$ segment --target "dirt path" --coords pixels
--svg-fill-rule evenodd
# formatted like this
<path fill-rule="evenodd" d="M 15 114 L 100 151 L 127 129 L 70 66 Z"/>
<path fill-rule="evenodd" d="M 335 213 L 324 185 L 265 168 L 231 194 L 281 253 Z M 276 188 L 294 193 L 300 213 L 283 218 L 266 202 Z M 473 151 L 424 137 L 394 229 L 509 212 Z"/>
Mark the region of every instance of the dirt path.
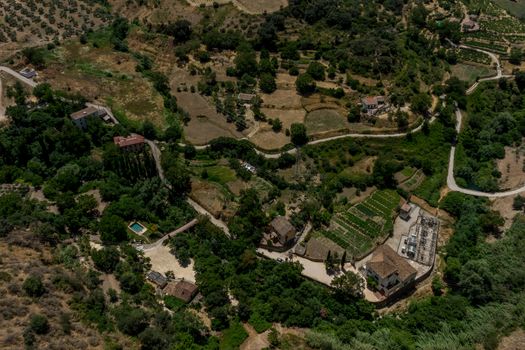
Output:
<path fill-rule="evenodd" d="M 260 334 L 257 333 L 253 327 L 250 324 L 246 323 L 242 325 L 248 334 L 248 338 L 240 345 L 240 350 L 261 350 L 269 347 L 270 344 L 267 338 L 269 331 L 266 331 Z"/>
<path fill-rule="evenodd" d="M 0 77 L 0 124 L 1 124 L 8 121 L 6 116 L 5 113 L 6 108 L 4 107 L 2 103 L 3 101 L 2 80 Z"/>

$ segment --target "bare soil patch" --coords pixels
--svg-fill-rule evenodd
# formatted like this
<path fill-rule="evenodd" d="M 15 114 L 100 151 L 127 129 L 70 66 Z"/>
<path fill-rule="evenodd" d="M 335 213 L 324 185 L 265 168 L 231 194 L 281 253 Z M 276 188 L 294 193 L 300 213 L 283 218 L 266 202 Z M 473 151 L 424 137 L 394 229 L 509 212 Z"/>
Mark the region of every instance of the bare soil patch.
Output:
<path fill-rule="evenodd" d="M 188 5 L 185 1 L 159 0 L 156 1 L 157 6 L 149 5 L 138 5 L 137 2 L 131 2 L 127 0 L 109 0 L 115 13 L 118 13 L 124 17 L 130 19 L 139 19 L 142 23 L 146 20 L 153 24 L 169 23 L 181 18 L 189 21 L 193 24 L 197 24 L 202 18 L 202 17 L 197 8 Z"/>
<path fill-rule="evenodd" d="M 268 330 L 260 334 L 257 333 L 253 327 L 249 323 L 244 323 L 243 326 L 248 334 L 248 338 L 240 345 L 240 350 L 261 350 L 269 347 L 270 344 L 267 338 L 270 331 Z"/>
<path fill-rule="evenodd" d="M 242 11 L 253 14 L 262 14 L 266 12 L 269 13 L 277 11 L 282 8 L 288 6 L 288 0 L 260 0 L 256 1 L 250 0 L 234 0 L 233 3 Z"/>
<path fill-rule="evenodd" d="M 230 191 L 236 196 L 238 196 L 242 193 L 240 192 L 249 188 L 248 183 L 247 183 L 240 179 L 236 179 L 235 181 L 231 181 L 227 183 L 227 186 Z"/>
<path fill-rule="evenodd" d="M 346 119 L 341 115 L 337 109 L 317 109 L 308 113 L 305 119 L 305 123 L 307 130 L 309 134 L 314 135 L 320 133 L 324 133 L 338 131 L 346 131 L 348 124 Z"/>
<path fill-rule="evenodd" d="M 178 261 L 176 257 L 170 252 L 170 248 L 164 245 L 160 245 L 153 249 L 144 251 L 144 255 L 150 259 L 152 267 L 152 270 L 165 274 L 168 271 L 173 271 L 176 278 L 183 278 L 188 281 L 195 283 L 195 277 L 194 264 L 192 260 L 188 266 L 181 266 Z"/>
<path fill-rule="evenodd" d="M 268 124 L 261 126 L 257 133 L 250 138 L 250 141 L 254 143 L 258 147 L 265 150 L 273 150 L 278 149 L 284 146 L 290 142 L 290 138 L 283 133 L 275 133 Z"/>
<path fill-rule="evenodd" d="M 112 289 L 116 291 L 120 294 L 121 290 L 120 285 L 116 278 L 113 274 L 104 274 L 101 276 L 102 282 L 102 289 L 107 293 L 109 289 Z"/>
<path fill-rule="evenodd" d="M 224 193 L 224 189 L 220 189 L 218 184 L 195 179 L 192 182 L 191 198 L 195 200 L 200 205 L 217 218 L 221 218 L 227 220 L 235 214 L 235 204 L 228 199 Z"/>
<path fill-rule="evenodd" d="M 497 161 L 497 166 L 502 175 L 499 182 L 500 187 L 504 189 L 511 189 L 519 187 L 525 183 L 525 172 L 523 171 L 523 167 L 525 163 L 525 156 L 522 147 L 516 148 L 509 147 L 505 147 L 505 157 L 502 159 Z"/>
<path fill-rule="evenodd" d="M 511 227 L 514 219 L 516 215 L 521 212 L 513 209 L 513 202 L 515 195 L 510 197 L 498 198 L 491 201 L 491 206 L 492 210 L 498 211 L 505 221 L 504 228 L 503 226 L 504 232 Z"/>
<path fill-rule="evenodd" d="M 163 112 L 164 108 L 162 97 L 156 92 L 151 83 L 135 71 L 136 62 L 130 55 L 113 51 L 109 48 L 96 48 L 86 45 L 82 45 L 76 42 L 70 42 L 55 50 L 55 57 L 48 67 L 39 73 L 42 78 L 56 88 L 74 93 L 80 93 L 89 100 L 97 101 L 103 104 L 108 104 L 117 112 L 122 112 L 131 120 L 140 121 L 149 120 L 159 127 L 164 127 L 165 123 Z"/>
<path fill-rule="evenodd" d="M 210 106 L 205 98 L 198 93 L 184 92 L 177 92 L 175 95 L 180 106 L 190 114 L 191 120 L 185 127 L 185 134 L 186 140 L 193 144 L 201 145 L 209 143 L 212 140 L 221 136 L 237 138 L 243 138 L 242 132 L 237 131 L 235 125 L 226 121 L 226 117 L 217 113 L 214 107 Z"/>
<path fill-rule="evenodd" d="M 261 111 L 269 118 L 273 119 L 277 118 L 281 120 L 283 126 L 283 130 L 290 128 L 292 123 L 303 123 L 305 118 L 305 111 L 301 109 L 285 110 L 278 109 L 262 108 Z"/>
<path fill-rule="evenodd" d="M 525 342 L 525 331 L 522 329 L 517 329 L 509 335 L 505 337 L 502 338 L 499 345 L 497 349 L 500 350 L 519 350 L 523 349 Z"/>
<path fill-rule="evenodd" d="M 297 94 L 295 90 L 279 89 L 271 94 L 260 94 L 263 102 L 263 107 L 270 108 L 292 110 L 302 110 L 301 96 Z"/>
<path fill-rule="evenodd" d="M 260 0 L 256 1 L 250 0 L 188 0 L 189 3 L 194 6 L 212 6 L 214 2 L 220 4 L 224 4 L 231 3 L 241 11 L 250 14 L 258 14 L 269 13 L 277 11 L 281 8 L 288 6 L 288 0 Z"/>
<path fill-rule="evenodd" d="M 351 171 L 355 172 L 359 172 L 363 173 L 370 174 L 373 172 L 374 164 L 378 157 L 376 156 L 372 156 L 370 157 L 366 157 L 360 160 L 353 165 L 350 169 Z"/>

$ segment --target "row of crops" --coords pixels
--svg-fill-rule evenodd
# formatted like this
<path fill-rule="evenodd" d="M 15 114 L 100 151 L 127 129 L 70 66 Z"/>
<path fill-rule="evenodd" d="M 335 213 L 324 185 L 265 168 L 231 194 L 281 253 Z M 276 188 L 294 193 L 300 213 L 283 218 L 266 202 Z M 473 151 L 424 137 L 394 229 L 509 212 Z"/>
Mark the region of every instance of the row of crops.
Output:
<path fill-rule="evenodd" d="M 381 240 L 390 233 L 393 228 L 393 215 L 399 204 L 400 200 L 400 196 L 394 190 L 381 190 L 375 192 L 364 201 L 348 209 L 347 211 L 334 215 L 331 222 L 330 229 L 321 233 L 338 245 L 347 250 L 351 257 L 360 257 L 366 255 L 374 246 L 376 241 Z"/>

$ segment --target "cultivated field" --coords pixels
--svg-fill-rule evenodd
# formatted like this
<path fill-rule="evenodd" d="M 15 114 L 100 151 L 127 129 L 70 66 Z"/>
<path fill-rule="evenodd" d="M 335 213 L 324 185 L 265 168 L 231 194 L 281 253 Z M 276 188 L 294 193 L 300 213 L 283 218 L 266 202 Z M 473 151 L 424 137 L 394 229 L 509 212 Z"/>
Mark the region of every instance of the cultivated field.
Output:
<path fill-rule="evenodd" d="M 90 43 L 83 45 L 76 41 L 70 41 L 56 48 L 48 53 L 46 68 L 38 71 L 40 78 L 48 82 L 55 88 L 74 93 L 80 93 L 87 99 L 110 105 L 117 117 L 137 121 L 149 120 L 161 128 L 165 127 L 163 98 L 155 90 L 150 82 L 135 70 L 137 64 L 135 59 L 129 54 L 115 51 L 110 47 L 107 37 L 102 34 L 90 35 Z M 97 43 L 98 48 L 93 47 L 92 43 Z M 22 61 L 19 67 L 23 66 Z"/>
<path fill-rule="evenodd" d="M 453 76 L 457 77 L 462 80 L 468 82 L 469 85 L 473 84 L 477 78 L 484 77 L 491 75 L 496 73 L 495 70 L 485 66 L 476 65 L 468 64 L 457 64 L 452 66 L 451 67 L 451 71 Z"/>
<path fill-rule="evenodd" d="M 95 28 L 108 22 L 111 18 L 111 14 L 102 6 L 91 0 L 72 0 L 68 1 L 46 0 L 1 0 L 0 5 L 0 43 L 17 42 L 23 43 L 27 42 L 35 44 L 52 41 L 56 39 L 60 40 L 82 34 L 85 28 Z"/>
<path fill-rule="evenodd" d="M 319 109 L 308 113 L 305 119 L 305 124 L 309 134 L 314 134 L 333 131 L 346 129 L 349 126 L 346 120 L 337 110 L 331 109 Z"/>
<path fill-rule="evenodd" d="M 288 6 L 288 0 L 256 0 L 258 1 L 250 0 L 188 0 L 189 3 L 194 6 L 213 6 L 214 3 L 223 4 L 231 3 L 235 6 L 240 10 L 247 13 L 252 14 L 258 14 L 269 13 L 277 11 L 281 8 Z"/>
<path fill-rule="evenodd" d="M 233 123 L 228 123 L 225 116 L 218 114 L 214 108 L 208 104 L 207 100 L 201 95 L 197 93 L 185 92 L 176 92 L 177 102 L 182 108 L 190 114 L 191 120 L 184 128 L 184 134 L 187 141 L 193 144 L 200 145 L 205 144 L 216 138 L 223 136 L 237 138 L 243 137 L 242 133 L 238 132 Z"/>
<path fill-rule="evenodd" d="M 494 0 L 494 2 L 506 10 L 511 14 L 519 18 L 525 18 L 525 0 Z"/>
<path fill-rule="evenodd" d="M 378 190 L 365 200 L 344 212 L 334 215 L 330 224 L 329 230 L 321 233 L 338 245 L 347 250 L 351 257 L 357 258 L 362 257 L 369 253 L 377 243 L 384 239 L 393 230 L 393 216 L 396 209 L 400 203 L 400 197 L 394 190 Z"/>

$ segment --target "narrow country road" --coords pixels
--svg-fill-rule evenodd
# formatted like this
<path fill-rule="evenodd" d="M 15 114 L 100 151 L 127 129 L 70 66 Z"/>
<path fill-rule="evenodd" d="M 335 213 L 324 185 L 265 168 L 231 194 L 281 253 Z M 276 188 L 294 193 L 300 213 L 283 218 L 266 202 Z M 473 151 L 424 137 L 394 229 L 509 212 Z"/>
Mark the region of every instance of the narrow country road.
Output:
<path fill-rule="evenodd" d="M 12 76 L 23 83 L 27 84 L 28 85 L 33 88 L 37 86 L 38 84 L 32 80 L 27 78 L 26 78 L 19 73 L 8 67 L 2 66 L 0 66 L 0 72 L 4 72 Z"/>
<path fill-rule="evenodd" d="M 464 48 L 472 50 L 486 54 L 490 57 L 493 63 L 496 67 L 496 76 L 484 78 L 478 80 L 471 86 L 466 90 L 467 96 L 475 91 L 479 84 L 479 83 L 492 80 L 497 80 L 501 78 L 509 78 L 513 75 L 502 75 L 502 68 L 499 60 L 496 54 L 491 52 L 476 48 L 471 47 L 464 45 L 458 45 L 459 48 Z"/>
<path fill-rule="evenodd" d="M 2 81 L 0 78 L 0 124 L 7 121 L 7 118 L 5 114 L 6 109 L 3 105 L 3 96 L 2 85 Z"/>
<path fill-rule="evenodd" d="M 491 198 L 499 198 L 516 195 L 525 191 L 525 186 L 512 190 L 492 193 L 473 190 L 463 188 L 457 185 L 454 175 L 455 153 L 456 149 L 455 145 L 451 147 L 447 177 L 447 185 L 450 190 L 473 196 Z M 489 55 L 496 66 L 497 75 L 496 76 L 480 79 L 469 88 L 466 92 L 467 95 L 472 94 L 479 85 L 480 82 L 495 80 L 499 80 L 501 78 L 511 78 L 513 75 L 503 75 L 500 62 L 497 56 L 490 52 L 475 48 L 468 47 L 464 45 L 459 45 L 459 47 L 472 49 Z M 456 131 L 458 135 L 461 131 L 463 117 L 460 109 L 456 103 L 456 108 L 455 112 L 456 116 Z"/>
<path fill-rule="evenodd" d="M 165 181 L 165 178 L 163 169 L 161 163 L 161 152 L 157 145 L 156 145 L 154 141 L 146 139 L 145 138 L 145 142 L 149 145 L 152 152 L 158 173 L 159 177 L 162 181 Z"/>
<path fill-rule="evenodd" d="M 493 198 L 499 198 L 516 195 L 520 193 L 525 192 L 525 186 L 512 190 L 500 192 L 492 193 L 483 192 L 474 190 L 466 189 L 459 187 L 455 181 L 454 172 L 455 153 L 456 147 L 452 145 L 451 149 L 448 168 L 447 181 L 447 185 L 450 190 L 463 193 L 469 195 L 480 197 Z M 462 123 L 462 114 L 460 109 L 456 106 L 456 120 L 457 118 L 456 130 L 459 135 Z"/>

